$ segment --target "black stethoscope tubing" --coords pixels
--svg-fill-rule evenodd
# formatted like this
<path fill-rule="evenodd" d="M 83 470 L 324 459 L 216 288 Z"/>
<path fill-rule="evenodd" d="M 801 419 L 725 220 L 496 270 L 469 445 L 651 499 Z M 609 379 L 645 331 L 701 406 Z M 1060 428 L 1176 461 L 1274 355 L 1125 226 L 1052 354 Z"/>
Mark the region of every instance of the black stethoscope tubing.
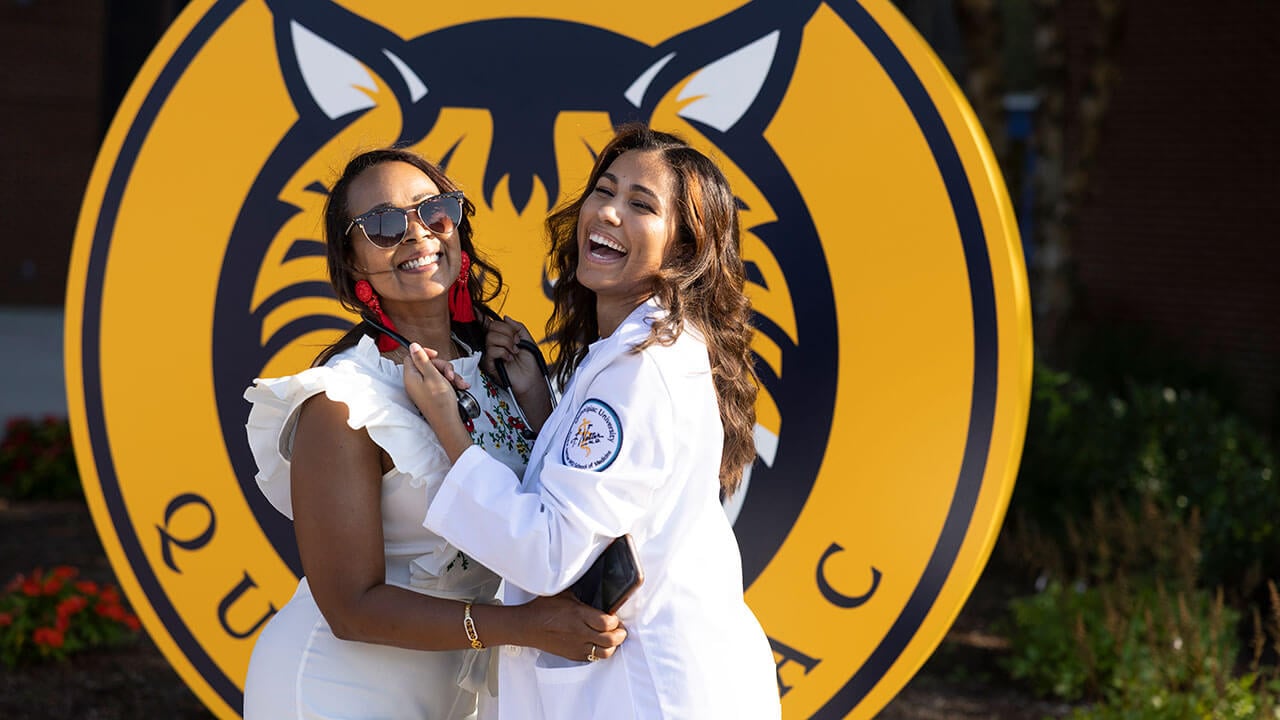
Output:
<path fill-rule="evenodd" d="M 495 360 L 495 366 L 500 379 L 504 387 L 510 391 L 512 401 L 515 411 L 523 424 L 522 435 L 528 440 L 533 440 L 536 436 L 511 388 L 511 384 L 505 368 L 505 360 Z M 549 376 L 549 371 L 544 358 L 537 345 L 526 339 L 520 339 L 517 343 L 517 348 L 531 352 L 535 359 L 546 384 L 552 410 L 556 407 L 555 394 Z"/>
<path fill-rule="evenodd" d="M 457 399 L 459 414 L 461 419 L 464 424 L 479 417 L 481 409 L 477 400 L 469 391 L 460 389 L 454 388 Z M 363 321 L 378 331 L 393 339 L 408 351 L 411 342 L 402 335 L 367 316 L 362 315 Z"/>
<path fill-rule="evenodd" d="M 537 436 L 511 389 L 511 383 L 503 360 L 495 360 L 495 366 L 502 386 L 510 392 L 513 407 L 524 427 L 519 431 L 529 441 Z M 552 409 L 556 406 L 555 394 L 549 376 L 549 371 L 544 358 L 538 346 L 525 338 L 517 341 L 517 348 L 531 352 L 536 360 L 547 387 Z M 480 404 L 469 391 L 455 388 L 461 421 L 465 423 L 478 417 L 480 413 Z M 411 342 L 402 335 L 370 317 L 362 314 L 362 320 L 376 330 L 387 335 L 407 350 Z"/>

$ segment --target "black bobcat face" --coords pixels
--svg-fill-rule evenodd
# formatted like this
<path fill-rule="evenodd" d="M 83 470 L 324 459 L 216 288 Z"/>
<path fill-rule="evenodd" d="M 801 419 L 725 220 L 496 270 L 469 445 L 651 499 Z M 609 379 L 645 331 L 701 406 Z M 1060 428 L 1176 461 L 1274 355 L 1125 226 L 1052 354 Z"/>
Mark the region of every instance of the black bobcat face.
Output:
<path fill-rule="evenodd" d="M 499 266 L 511 288 L 506 311 L 538 329 L 551 309 L 544 293 L 542 221 L 548 210 L 582 187 L 595 155 L 617 123 L 637 119 L 681 134 L 720 160 L 741 202 L 750 295 L 756 310 L 756 349 L 763 388 L 758 404 L 757 463 L 726 510 L 735 520 L 747 584 L 767 565 L 803 506 L 825 450 L 834 401 L 837 358 L 831 282 L 817 232 L 799 192 L 763 134 L 793 73 L 801 32 L 817 3 L 793 3 L 785 14 L 761 1 L 653 45 L 590 25 L 543 19 L 499 19 L 454 25 L 408 39 L 331 3 L 270 0 L 281 71 L 299 117 L 252 184 L 229 242 L 218 291 L 214 333 L 216 392 L 226 438 L 241 437 L 245 413 L 241 393 L 253 378 L 297 372 L 352 319 L 333 300 L 325 279 L 321 216 L 328 184 L 355 150 L 393 142 L 406 144 L 440 162 L 478 205 L 476 245 Z M 301 572 L 290 527 L 257 492 L 249 449 L 232 443 L 228 449 L 255 517 L 295 572 Z"/>

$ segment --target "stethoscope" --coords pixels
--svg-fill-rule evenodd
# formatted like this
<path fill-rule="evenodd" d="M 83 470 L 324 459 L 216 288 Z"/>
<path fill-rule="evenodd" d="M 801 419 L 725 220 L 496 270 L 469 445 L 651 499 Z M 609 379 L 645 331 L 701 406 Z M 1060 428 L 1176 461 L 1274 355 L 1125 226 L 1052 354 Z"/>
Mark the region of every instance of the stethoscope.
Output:
<path fill-rule="evenodd" d="M 523 428 L 519 431 L 526 440 L 534 440 L 537 434 L 531 427 L 511 388 L 511 384 L 503 360 L 495 360 L 495 366 L 502 386 L 509 391 L 514 410 L 523 424 Z M 549 371 L 541 351 L 535 343 L 523 338 L 516 342 L 517 349 L 526 350 L 532 354 L 536 361 L 547 388 L 552 411 L 556 409 L 557 403 L 555 393 L 549 377 Z"/>
<path fill-rule="evenodd" d="M 454 387 L 460 418 L 464 424 L 479 417 L 481 410 L 479 403 L 470 391 Z M 517 348 L 531 352 L 536 360 L 547 387 L 552 409 L 556 407 L 555 394 L 549 376 L 549 371 L 540 349 L 533 342 L 522 338 L 517 343 Z M 407 338 L 382 324 L 378 320 L 362 314 L 362 320 L 376 330 L 388 336 L 408 351 L 410 342 Z M 514 392 L 510 392 L 513 408 L 524 426 L 520 431 L 525 440 L 534 440 L 536 434 L 515 397 Z M 501 386 L 510 391 L 511 385 L 504 361 L 498 359 L 495 364 Z"/>

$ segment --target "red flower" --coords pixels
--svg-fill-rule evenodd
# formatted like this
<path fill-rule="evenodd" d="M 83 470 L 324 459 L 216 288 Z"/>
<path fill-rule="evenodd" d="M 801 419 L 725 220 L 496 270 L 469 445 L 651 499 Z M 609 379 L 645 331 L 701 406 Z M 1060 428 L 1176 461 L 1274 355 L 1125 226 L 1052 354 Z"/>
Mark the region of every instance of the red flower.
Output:
<path fill-rule="evenodd" d="M 98 592 L 98 586 L 93 580 L 83 580 L 75 583 L 75 588 L 80 592 L 86 595 L 96 595 Z"/>
<path fill-rule="evenodd" d="M 140 621 L 135 615 L 130 614 L 125 616 L 122 622 L 132 631 L 136 631 L 140 629 Z"/>
<path fill-rule="evenodd" d="M 116 587 L 109 585 L 101 588 L 100 599 L 105 603 L 119 603 L 120 599 L 119 593 Z"/>
<path fill-rule="evenodd" d="M 49 595 L 55 595 L 59 593 L 65 584 L 65 581 L 61 578 L 55 575 L 52 575 L 45 580 L 42 589 L 44 594 Z"/>
<path fill-rule="evenodd" d="M 4 589 L 4 594 L 10 593 L 22 587 L 26 579 L 24 574 L 19 573 L 14 576 L 12 580 L 8 583 Z"/>
<path fill-rule="evenodd" d="M 58 604 L 56 611 L 59 618 L 68 617 L 83 610 L 88 604 L 88 600 L 82 596 L 73 596 L 67 598 Z"/>
<path fill-rule="evenodd" d="M 35 629 L 33 633 L 32 638 L 35 644 L 45 646 L 56 649 L 61 648 L 64 642 L 64 637 L 63 633 L 55 628 L 45 627 Z"/>
<path fill-rule="evenodd" d="M 51 574 L 63 580 L 70 580 L 78 575 L 78 570 L 73 567 L 64 565 L 55 567 Z"/>
<path fill-rule="evenodd" d="M 11 613 L 0 612 L 0 627 L 6 627 L 12 624 L 13 620 Z"/>
<path fill-rule="evenodd" d="M 41 584 L 36 577 L 23 580 L 21 587 L 24 594 L 30 597 L 35 597 L 41 595 Z"/>
<path fill-rule="evenodd" d="M 101 602 L 94 606 L 94 611 L 99 615 L 106 618 L 120 622 L 124 622 L 127 613 L 121 604 Z"/>

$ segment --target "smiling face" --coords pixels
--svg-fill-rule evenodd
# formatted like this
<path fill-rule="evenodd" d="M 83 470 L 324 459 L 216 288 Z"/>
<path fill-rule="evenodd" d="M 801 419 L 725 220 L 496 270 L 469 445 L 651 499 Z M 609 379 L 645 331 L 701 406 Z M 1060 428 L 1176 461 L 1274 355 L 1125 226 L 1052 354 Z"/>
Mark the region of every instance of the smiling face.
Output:
<path fill-rule="evenodd" d="M 600 177 L 584 201 L 579 214 L 577 280 L 596 294 L 600 336 L 607 336 L 628 313 L 652 294 L 654 277 L 661 268 L 676 234 L 680 212 L 676 204 L 676 175 L 659 153 L 652 151 L 627 151 L 617 157 Z"/>
<path fill-rule="evenodd" d="M 423 225 L 416 212 L 410 212 L 407 238 L 394 248 L 384 249 L 370 242 L 359 225 L 353 226 L 348 234 L 356 278 L 368 280 L 380 297 L 383 308 L 396 321 L 397 315 L 423 312 L 423 305 L 447 314 L 447 289 L 459 274 L 461 267 L 459 237 L 456 231 L 441 237 Z M 429 197 L 440 194 L 441 190 L 423 171 L 405 162 L 392 161 L 378 164 L 362 172 L 352 180 L 347 192 L 347 205 L 351 217 L 358 217 L 376 209 L 390 208 L 411 209 Z"/>

